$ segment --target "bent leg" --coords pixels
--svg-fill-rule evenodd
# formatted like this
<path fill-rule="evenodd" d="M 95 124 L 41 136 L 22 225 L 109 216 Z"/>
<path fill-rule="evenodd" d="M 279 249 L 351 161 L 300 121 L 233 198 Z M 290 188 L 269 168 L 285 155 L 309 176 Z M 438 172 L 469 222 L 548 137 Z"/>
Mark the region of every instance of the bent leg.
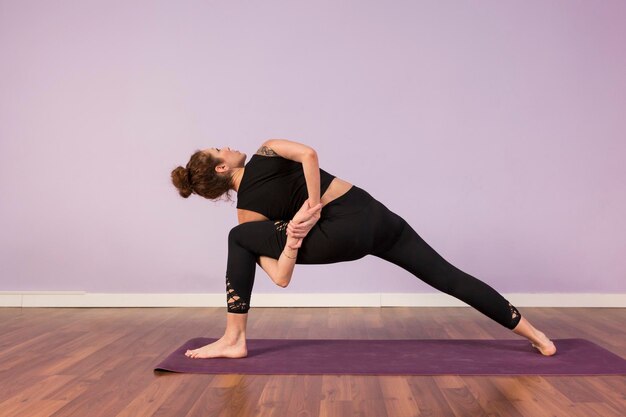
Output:
<path fill-rule="evenodd" d="M 277 260 L 286 244 L 286 226 L 288 222 L 283 220 L 268 220 L 243 223 L 232 228 L 228 237 L 228 256 L 226 278 L 228 313 L 246 314 L 250 307 L 250 300 L 255 278 L 256 264 L 258 256 L 267 256 Z M 373 235 L 367 225 L 367 210 L 362 210 L 348 216 L 324 217 L 312 228 L 304 239 L 296 260 L 296 264 L 326 264 L 360 259 L 370 253 L 373 240 Z"/>
<path fill-rule="evenodd" d="M 247 350 L 245 336 L 247 321 L 247 314 L 250 307 L 250 300 L 254 279 L 257 253 L 272 256 L 280 244 L 278 230 L 284 226 L 279 222 L 265 221 L 249 226 L 253 223 L 245 223 L 232 228 L 228 236 L 228 256 L 226 277 L 227 307 L 227 326 L 224 336 L 214 342 L 193 350 L 187 350 L 185 356 L 192 358 L 215 358 L 219 357 L 242 358 L 247 356 Z"/>
<path fill-rule="evenodd" d="M 240 224 L 231 229 L 228 236 L 228 255 L 226 275 L 227 306 L 229 313 L 246 314 L 250 307 L 250 300 L 255 278 L 257 256 L 262 255 L 278 258 L 286 240 L 280 238 L 285 233 L 282 229 L 284 223 L 271 221 L 259 221 Z"/>
<path fill-rule="evenodd" d="M 402 228 L 393 245 L 381 252 L 371 254 L 393 263 L 403 268 L 433 287 L 458 299 L 468 304 L 500 324 L 510 329 L 515 328 L 521 318 L 520 312 L 492 287 L 459 269 L 447 261 L 425 242 L 405 220 L 393 213 L 388 212 L 402 222 Z"/>

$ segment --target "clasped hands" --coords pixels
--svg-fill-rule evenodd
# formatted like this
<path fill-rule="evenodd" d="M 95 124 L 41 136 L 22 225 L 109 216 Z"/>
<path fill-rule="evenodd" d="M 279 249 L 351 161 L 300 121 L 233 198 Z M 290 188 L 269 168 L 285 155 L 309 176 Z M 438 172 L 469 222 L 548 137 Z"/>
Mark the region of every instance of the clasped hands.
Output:
<path fill-rule="evenodd" d="M 322 202 L 312 207 L 309 206 L 309 199 L 307 199 L 299 210 L 289 222 L 287 228 L 287 246 L 293 249 L 300 248 L 304 238 L 317 222 L 321 216 Z"/>

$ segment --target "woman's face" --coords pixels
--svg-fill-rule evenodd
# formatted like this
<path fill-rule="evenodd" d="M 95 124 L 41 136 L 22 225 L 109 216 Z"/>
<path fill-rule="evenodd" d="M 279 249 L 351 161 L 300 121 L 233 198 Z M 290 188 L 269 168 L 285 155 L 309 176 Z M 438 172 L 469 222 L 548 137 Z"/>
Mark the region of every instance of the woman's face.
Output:
<path fill-rule="evenodd" d="M 208 153 L 212 156 L 220 159 L 224 161 L 223 163 L 227 165 L 231 168 L 240 167 L 244 167 L 246 158 L 246 154 L 235 150 L 231 150 L 231 149 L 227 147 L 221 148 L 208 148 L 202 151 Z"/>

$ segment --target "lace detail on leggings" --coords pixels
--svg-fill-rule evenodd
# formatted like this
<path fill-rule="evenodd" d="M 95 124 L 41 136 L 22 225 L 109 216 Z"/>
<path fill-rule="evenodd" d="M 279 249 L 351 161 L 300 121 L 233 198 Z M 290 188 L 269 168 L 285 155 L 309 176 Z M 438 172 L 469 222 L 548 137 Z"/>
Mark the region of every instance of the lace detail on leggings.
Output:
<path fill-rule="evenodd" d="M 273 224 L 276 226 L 276 230 L 281 231 L 285 230 L 287 227 L 289 222 L 284 220 L 281 220 L 277 221 Z"/>
<path fill-rule="evenodd" d="M 508 303 L 511 314 L 511 317 L 514 322 L 520 315 L 519 312 L 515 307 L 510 304 L 512 303 Z"/>
<path fill-rule="evenodd" d="M 248 304 L 239 297 L 232 287 L 227 276 L 226 278 L 227 300 L 228 311 L 233 312 L 241 312 L 245 313 L 248 309 Z"/>

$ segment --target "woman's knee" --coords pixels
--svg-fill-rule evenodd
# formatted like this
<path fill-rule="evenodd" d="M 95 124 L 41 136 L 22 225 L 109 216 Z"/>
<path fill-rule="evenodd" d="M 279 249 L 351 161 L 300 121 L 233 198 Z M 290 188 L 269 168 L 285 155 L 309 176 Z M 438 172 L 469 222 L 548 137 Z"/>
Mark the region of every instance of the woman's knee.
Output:
<path fill-rule="evenodd" d="M 237 251 L 238 250 L 245 250 L 257 256 L 267 256 L 278 259 L 286 241 L 286 233 L 281 226 L 272 221 L 258 221 L 239 224 L 230 230 L 228 237 L 229 250 Z"/>
<path fill-rule="evenodd" d="M 240 243 L 242 238 L 245 233 L 244 227 L 245 223 L 242 223 L 232 228 L 229 232 L 228 236 L 228 240 L 229 244 L 234 243 Z"/>
<path fill-rule="evenodd" d="M 228 238 L 229 245 L 236 244 L 248 248 L 254 248 L 257 243 L 262 240 L 267 238 L 271 230 L 265 222 L 245 222 L 247 223 L 242 223 L 235 226 L 229 231 Z"/>

